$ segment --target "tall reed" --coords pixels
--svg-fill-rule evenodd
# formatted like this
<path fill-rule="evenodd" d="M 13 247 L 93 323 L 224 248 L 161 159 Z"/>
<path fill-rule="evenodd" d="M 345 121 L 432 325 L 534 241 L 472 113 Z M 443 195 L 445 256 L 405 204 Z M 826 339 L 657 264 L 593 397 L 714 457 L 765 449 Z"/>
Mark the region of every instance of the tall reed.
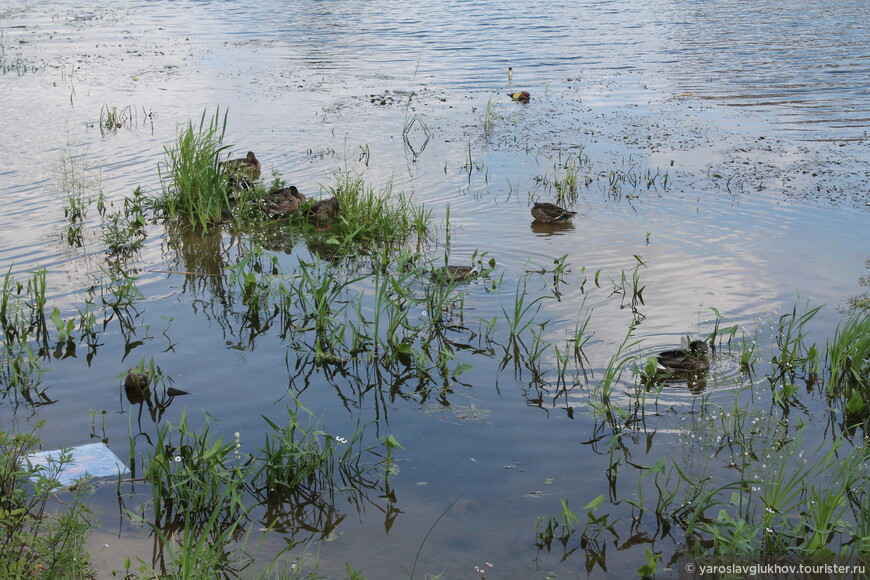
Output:
<path fill-rule="evenodd" d="M 209 119 L 204 111 L 197 127 L 191 121 L 179 134 L 174 148 L 165 148 L 165 159 L 158 168 L 163 188 L 162 195 L 157 203 L 171 218 L 184 217 L 192 224 L 203 227 L 221 220 L 223 210 L 229 207 L 228 183 L 220 165 L 222 155 L 230 146 L 223 143 L 227 121 L 227 112 L 221 117 L 219 108 Z"/>
<path fill-rule="evenodd" d="M 855 413 L 865 413 L 870 406 L 870 312 L 855 311 L 843 322 L 838 325 L 833 337 L 828 343 L 826 349 L 829 367 L 828 393 L 834 395 L 843 394 L 848 412 Z"/>

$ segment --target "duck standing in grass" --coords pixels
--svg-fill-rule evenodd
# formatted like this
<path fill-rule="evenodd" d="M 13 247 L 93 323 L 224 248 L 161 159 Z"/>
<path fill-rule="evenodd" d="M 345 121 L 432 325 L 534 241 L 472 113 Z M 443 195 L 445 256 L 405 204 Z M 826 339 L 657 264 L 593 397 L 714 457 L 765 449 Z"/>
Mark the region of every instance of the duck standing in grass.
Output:
<path fill-rule="evenodd" d="M 551 203 L 547 203 L 535 202 L 531 210 L 531 214 L 535 220 L 544 223 L 562 223 L 570 220 L 577 215 L 577 212 L 569 211 Z"/>
<path fill-rule="evenodd" d="M 308 218 L 313 221 L 317 229 L 328 229 L 330 219 L 338 218 L 339 208 L 339 202 L 337 198 L 331 196 L 331 198 L 315 202 L 308 211 Z"/>
<path fill-rule="evenodd" d="M 291 186 L 269 193 L 264 199 L 264 209 L 266 213 L 274 217 L 282 217 L 295 212 L 299 209 L 301 203 L 305 201 L 306 197 L 300 192 L 296 186 Z"/>
<path fill-rule="evenodd" d="M 220 166 L 222 171 L 227 178 L 229 183 L 231 195 L 235 198 L 239 197 L 241 191 L 252 189 L 253 183 L 261 176 L 261 164 L 252 151 L 249 151 L 244 158 L 231 159 L 221 163 Z"/>
<path fill-rule="evenodd" d="M 683 348 L 661 352 L 657 356 L 657 371 L 664 372 L 678 372 L 682 373 L 691 372 L 699 372 L 708 370 L 710 365 L 708 354 L 708 346 L 705 340 L 694 340 L 690 342 L 687 337 L 683 337 Z"/>
<path fill-rule="evenodd" d="M 235 175 L 244 175 L 251 180 L 255 180 L 259 178 L 261 174 L 261 164 L 252 151 L 249 151 L 246 156 L 242 158 L 232 159 L 221 163 L 222 170 L 231 177 Z"/>

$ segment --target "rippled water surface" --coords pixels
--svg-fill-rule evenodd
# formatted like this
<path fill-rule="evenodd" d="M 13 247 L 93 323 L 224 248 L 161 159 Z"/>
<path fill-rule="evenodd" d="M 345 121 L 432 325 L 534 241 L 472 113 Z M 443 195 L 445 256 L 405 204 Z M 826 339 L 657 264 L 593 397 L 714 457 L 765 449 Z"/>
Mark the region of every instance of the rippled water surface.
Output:
<path fill-rule="evenodd" d="M 0 267 L 23 279 L 36 268 L 48 268 L 48 301 L 70 317 L 109 262 L 101 236 L 107 226 L 92 207 L 81 247 L 66 243 L 65 201 L 71 190 L 119 209 L 135 187 L 155 196 L 161 189 L 158 167 L 182 126 L 220 108 L 227 116 L 227 139 L 234 154 L 255 150 L 268 180 L 273 172 L 315 197 L 334 182 L 335 169 L 352 169 L 378 189 L 388 186 L 433 211 L 435 235 L 421 250 L 432 258 L 467 264 L 476 250 L 495 260 L 494 272 L 465 286 L 463 330 L 453 330 L 455 363 L 472 367 L 435 388 L 378 384 L 378 373 L 355 361 L 341 368 L 317 365 L 272 328 L 255 337 L 244 324 L 229 279 L 166 272 L 221 273 L 240 256 L 244 243 L 230 229 L 184 237 L 149 222 L 145 246 L 125 263 L 143 296 L 133 336 L 110 321 L 95 354 L 80 344 L 74 357 L 48 357 L 43 381 L 52 404 L 31 406 L 6 397 L 0 404 L 5 429 L 25 429 L 41 419 L 45 448 L 79 445 L 101 436 L 126 461 L 130 424 L 152 433 L 156 427 L 122 396 L 119 374 L 150 356 L 190 395 L 173 401 L 160 420 L 177 421 L 183 406 L 197 426 L 204 411 L 219 420 L 218 431 L 255 448 L 262 438 L 263 416 L 278 417 L 293 394 L 336 434 L 374 421 L 378 436 L 393 434 L 403 445 L 388 526 L 383 497 L 369 497 L 365 509 L 339 506 L 348 516 L 318 548 L 324 573 L 334 574 L 348 561 L 372 578 L 404 578 L 429 530 L 415 573 L 465 578 L 490 561 L 494 578 L 579 577 L 586 574 L 581 555 L 561 559 L 534 547 L 536 517 L 558 513 L 560 497 L 578 508 L 609 489 L 599 419 L 590 408 L 589 393 L 635 321 L 633 355 L 676 346 L 684 334 L 710 335 L 717 310 L 742 333 L 771 341 L 771 326 L 796 304 L 826 305 L 808 327 L 821 343 L 841 319 L 837 309 L 858 293 L 870 249 L 870 171 L 868 165 L 870 8 L 855 2 L 471 2 L 423 0 L 404 6 L 381 1 L 35 3 L 13 0 L 0 9 L 0 205 Z M 734 353 L 722 352 L 699 390 L 668 384 L 661 393 L 660 413 L 632 435 L 636 462 L 649 464 L 682 450 L 681 433 L 702 395 L 724 402 L 755 381 L 741 372 Z M 586 377 L 569 390 L 559 383 L 554 349 L 530 362 L 531 334 L 515 352 L 500 322 L 492 344 L 483 337 L 486 322 L 512 309 L 518 285 L 541 300 L 536 316 L 541 340 L 559 344 L 589 314 Z M 94 561 L 104 570 L 121 569 L 124 555 L 150 556 L 138 543 L 147 532 L 118 524 L 112 497 L 99 495 L 107 524 L 96 532 Z M 572 226 L 555 230 L 531 222 L 532 200 L 554 201 L 569 164 L 579 176 Z M 670 550 L 652 541 L 613 546 L 608 573 L 627 578 L 644 563 L 643 547 Z M 299 245 L 265 250 L 288 273 L 302 260 L 317 262 L 315 252 Z M 637 271 L 644 299 L 633 311 L 615 288 Z M 825 430 L 824 401 L 814 400 L 801 416 L 812 433 Z M 112 108 L 127 112 L 121 127 L 105 128 L 100 114 Z M 530 90 L 528 105 L 512 102 L 506 92 Z M 102 432 L 95 433 L 90 411 L 105 411 Z M 563 255 L 567 270 L 559 280 L 551 271 Z M 632 532 L 654 537 L 652 521 Z M 415 321 L 429 316 L 422 307 L 409 314 Z"/>

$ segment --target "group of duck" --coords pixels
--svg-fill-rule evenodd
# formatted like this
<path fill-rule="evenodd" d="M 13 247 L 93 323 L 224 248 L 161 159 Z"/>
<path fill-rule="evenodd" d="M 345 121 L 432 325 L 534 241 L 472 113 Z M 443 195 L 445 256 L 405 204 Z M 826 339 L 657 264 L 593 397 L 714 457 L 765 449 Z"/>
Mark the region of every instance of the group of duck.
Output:
<path fill-rule="evenodd" d="M 257 180 L 261 174 L 261 164 L 254 152 L 249 151 L 245 157 L 225 161 L 220 166 L 227 177 L 232 191 L 249 189 L 253 181 Z M 268 193 L 262 200 L 262 206 L 265 212 L 274 217 L 283 217 L 296 212 L 308 198 L 293 185 Z M 532 216 L 537 222 L 555 224 L 568 222 L 577 215 L 577 212 L 570 211 L 548 202 L 535 202 L 531 210 Z M 310 219 L 320 226 L 337 217 L 339 212 L 339 202 L 336 197 L 317 201 L 308 208 L 307 214 Z"/>
<path fill-rule="evenodd" d="M 249 151 L 245 157 L 229 160 L 221 163 L 222 170 L 227 177 L 231 191 L 236 193 L 240 190 L 250 189 L 252 182 L 258 179 L 261 174 L 261 164 L 253 152 Z M 297 211 L 308 198 L 295 187 L 291 185 L 271 192 L 261 199 L 262 209 L 269 215 L 276 218 L 284 217 Z M 338 217 L 339 211 L 339 202 L 336 197 L 316 201 L 307 209 L 307 217 L 320 229 L 327 227 L 330 220 Z"/>
<path fill-rule="evenodd" d="M 669 373 L 692 373 L 705 372 L 709 367 L 708 349 L 706 341 L 696 340 L 690 342 L 686 338 L 683 348 L 661 352 L 657 355 L 658 371 Z M 269 192 L 261 201 L 263 209 L 266 213 L 274 217 L 282 217 L 296 212 L 307 199 L 294 185 Z M 245 157 L 226 161 L 222 165 L 223 170 L 227 175 L 232 187 L 243 185 L 250 187 L 251 182 L 259 178 L 261 173 L 261 165 L 254 153 L 249 151 Z M 558 224 L 568 222 L 576 216 L 577 212 L 567 210 L 555 204 L 547 202 L 535 202 L 531 209 L 531 214 L 535 221 L 548 224 Z M 339 201 L 334 197 L 312 203 L 307 212 L 307 216 L 320 229 L 324 226 L 328 227 L 329 220 L 336 218 L 339 212 Z M 467 266 L 445 266 L 433 271 L 433 278 L 446 282 L 463 282 L 476 276 L 480 273 L 476 268 Z"/>

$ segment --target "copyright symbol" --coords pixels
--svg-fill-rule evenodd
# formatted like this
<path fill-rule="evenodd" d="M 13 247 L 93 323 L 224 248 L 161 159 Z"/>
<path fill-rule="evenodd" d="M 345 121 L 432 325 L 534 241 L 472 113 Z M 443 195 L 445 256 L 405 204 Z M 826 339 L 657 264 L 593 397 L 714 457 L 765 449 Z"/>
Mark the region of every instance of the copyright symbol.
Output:
<path fill-rule="evenodd" d="M 690 574 L 693 574 L 695 570 L 695 565 L 692 563 L 687 563 L 685 567 L 686 572 Z"/>

